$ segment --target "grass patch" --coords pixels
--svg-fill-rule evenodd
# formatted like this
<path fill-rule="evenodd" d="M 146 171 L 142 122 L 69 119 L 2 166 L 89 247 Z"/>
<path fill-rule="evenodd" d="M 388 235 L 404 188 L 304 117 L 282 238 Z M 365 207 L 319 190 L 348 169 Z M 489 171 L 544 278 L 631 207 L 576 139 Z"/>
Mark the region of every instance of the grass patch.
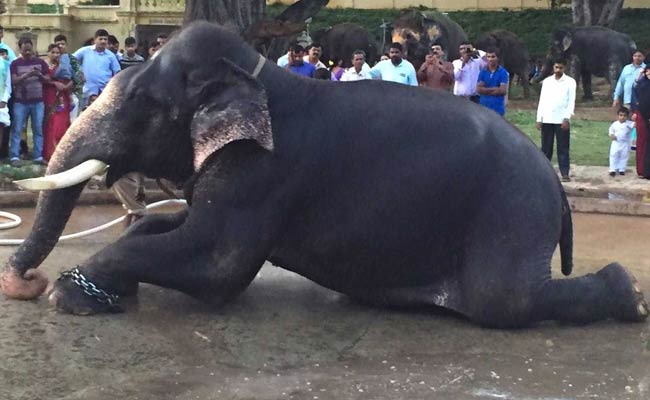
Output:
<path fill-rule="evenodd" d="M 8 164 L 0 164 L 0 181 L 5 182 L 16 180 L 26 179 L 43 176 L 45 172 L 45 167 L 40 165 L 30 164 L 32 163 L 27 163 L 20 167 L 14 167 Z"/>
<path fill-rule="evenodd" d="M 571 164 L 584 165 L 605 166 L 609 165 L 609 149 L 611 141 L 608 136 L 608 129 L 611 123 L 607 121 L 594 121 L 577 119 L 572 121 L 570 150 L 571 160 Z M 506 116 L 511 123 L 516 126 L 534 142 L 539 147 L 541 147 L 541 134 L 536 128 L 535 118 L 537 112 L 529 110 L 514 110 L 508 110 Z M 628 165 L 635 165 L 635 152 L 631 152 Z M 554 148 L 554 162 L 557 162 Z"/>

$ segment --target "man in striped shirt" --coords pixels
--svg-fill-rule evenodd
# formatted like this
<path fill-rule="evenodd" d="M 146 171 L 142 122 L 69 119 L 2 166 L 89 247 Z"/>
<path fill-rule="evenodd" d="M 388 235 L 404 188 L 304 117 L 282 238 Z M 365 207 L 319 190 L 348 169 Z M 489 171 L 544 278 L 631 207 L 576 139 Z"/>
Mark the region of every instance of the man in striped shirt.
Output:
<path fill-rule="evenodd" d="M 121 69 L 125 69 L 131 66 L 139 64 L 144 62 L 144 58 L 135 52 L 137 47 L 135 38 L 131 37 L 127 37 L 124 42 L 125 46 L 125 51 L 120 61 L 120 65 Z"/>

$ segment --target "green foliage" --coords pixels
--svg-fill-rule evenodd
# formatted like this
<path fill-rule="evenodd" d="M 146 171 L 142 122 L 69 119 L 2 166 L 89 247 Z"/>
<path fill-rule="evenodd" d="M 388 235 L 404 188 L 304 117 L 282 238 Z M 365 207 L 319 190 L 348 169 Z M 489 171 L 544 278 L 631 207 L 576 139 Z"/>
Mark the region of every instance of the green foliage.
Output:
<path fill-rule="evenodd" d="M 607 166 L 609 161 L 609 149 L 611 142 L 608 136 L 608 129 L 611 122 L 596 121 L 576 119 L 572 121 L 570 150 L 571 158 L 571 163 L 581 165 Z M 539 147 L 541 147 L 541 134 L 536 128 L 535 116 L 535 111 L 525 110 L 508 110 L 506 116 L 509 122 L 516 126 L 534 142 Z M 635 152 L 631 152 L 630 155 L 629 165 L 635 165 Z M 554 154 L 554 162 L 557 163 L 557 161 Z"/>
<path fill-rule="evenodd" d="M 549 45 L 551 33 L 558 28 L 571 23 L 571 10 L 567 8 L 558 8 L 553 10 L 493 11 L 466 11 L 448 12 L 449 17 L 461 25 L 471 40 L 476 39 L 480 34 L 495 29 L 505 29 L 514 32 L 522 39 L 533 56 L 545 55 Z M 383 20 L 392 22 L 399 13 L 397 9 L 375 9 L 371 10 L 326 8 L 320 11 L 313 19 L 311 26 L 312 30 L 334 25 L 343 22 L 351 22 L 364 26 L 377 41 L 381 43 L 382 33 L 380 26 Z M 629 34 L 636 42 L 640 48 L 650 50 L 650 17 L 650 9 L 624 9 L 616 25 L 616 30 Z M 272 17 L 279 14 L 287 7 L 282 5 L 272 5 L 267 8 L 267 14 Z"/>
<path fill-rule="evenodd" d="M 4 183 L 9 182 L 15 180 L 27 179 L 31 178 L 40 177 L 44 175 L 45 171 L 45 167 L 39 165 L 31 164 L 26 164 L 20 167 L 14 167 L 10 165 L 6 164 L 7 165 L 0 164 L 0 183 Z"/>
<path fill-rule="evenodd" d="M 28 12 L 32 14 L 55 14 L 57 11 L 56 5 L 52 4 L 28 4 Z M 63 13 L 63 5 L 59 5 L 59 13 Z"/>

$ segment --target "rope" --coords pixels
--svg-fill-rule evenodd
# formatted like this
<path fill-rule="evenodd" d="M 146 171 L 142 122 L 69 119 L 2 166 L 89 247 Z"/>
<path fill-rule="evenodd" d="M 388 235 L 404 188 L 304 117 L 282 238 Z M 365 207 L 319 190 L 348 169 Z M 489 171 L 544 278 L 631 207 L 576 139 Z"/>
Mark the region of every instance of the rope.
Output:
<path fill-rule="evenodd" d="M 116 219 L 99 226 L 79 232 L 66 235 L 60 237 L 59 241 L 71 240 L 94 234 L 120 223 L 124 220 L 126 216 L 122 216 Z M 0 225 L 0 229 L 6 229 L 18 226 L 21 222 L 20 216 L 6 212 L 0 211 L 0 217 L 12 220 L 11 222 Z M 145 207 L 148 209 L 152 209 L 171 204 L 185 205 L 187 204 L 185 200 L 175 199 L 170 200 L 164 200 L 150 204 Z M 0 239 L 0 245 L 20 245 L 25 239 Z"/>

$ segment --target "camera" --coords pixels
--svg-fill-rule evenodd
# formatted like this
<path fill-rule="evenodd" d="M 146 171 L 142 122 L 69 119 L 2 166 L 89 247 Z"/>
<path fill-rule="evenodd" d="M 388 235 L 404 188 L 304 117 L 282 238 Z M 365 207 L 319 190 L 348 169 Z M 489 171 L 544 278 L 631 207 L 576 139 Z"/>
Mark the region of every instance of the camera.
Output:
<path fill-rule="evenodd" d="M 472 58 L 476 59 L 479 58 L 479 55 L 477 50 L 473 48 L 466 47 L 461 49 L 461 53 L 463 54 L 467 54 Z"/>

